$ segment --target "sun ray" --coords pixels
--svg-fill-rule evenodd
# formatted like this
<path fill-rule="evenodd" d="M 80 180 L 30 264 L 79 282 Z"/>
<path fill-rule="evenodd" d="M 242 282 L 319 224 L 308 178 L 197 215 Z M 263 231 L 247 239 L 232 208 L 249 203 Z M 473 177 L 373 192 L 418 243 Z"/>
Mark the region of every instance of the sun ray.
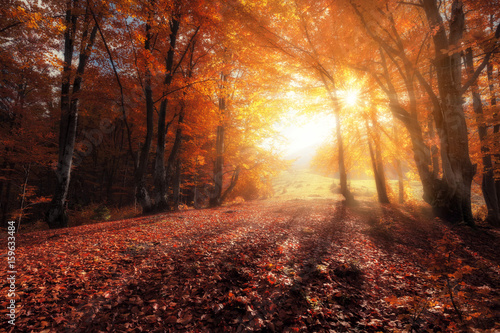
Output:
<path fill-rule="evenodd" d="M 359 91 L 355 90 L 347 90 L 345 93 L 344 102 L 346 106 L 351 107 L 356 106 L 358 102 L 358 99 Z"/>

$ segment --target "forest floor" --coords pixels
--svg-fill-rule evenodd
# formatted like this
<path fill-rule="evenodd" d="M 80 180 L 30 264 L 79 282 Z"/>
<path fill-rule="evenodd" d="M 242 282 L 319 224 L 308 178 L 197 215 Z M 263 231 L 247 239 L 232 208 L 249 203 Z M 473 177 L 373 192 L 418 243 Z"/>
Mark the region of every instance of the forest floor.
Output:
<path fill-rule="evenodd" d="M 190 210 L 58 230 L 51 230 L 17 235 L 16 264 L 16 326 L 7 323 L 7 300 L 2 295 L 0 331 L 13 332 L 223 332 L 267 331 L 272 332 L 437 332 L 498 332 L 500 327 L 500 234 L 498 230 L 485 228 L 471 229 L 465 226 L 452 226 L 416 210 L 412 211 L 396 205 L 380 205 L 371 200 L 360 201 L 356 207 L 346 207 L 336 198 L 311 197 L 307 199 L 276 199 L 249 202 L 212 209 Z M 8 294 L 7 271 L 2 269 L 0 275 L 3 282 L 1 294 Z M 2 237 L 0 247 L 6 248 L 6 237 Z"/>

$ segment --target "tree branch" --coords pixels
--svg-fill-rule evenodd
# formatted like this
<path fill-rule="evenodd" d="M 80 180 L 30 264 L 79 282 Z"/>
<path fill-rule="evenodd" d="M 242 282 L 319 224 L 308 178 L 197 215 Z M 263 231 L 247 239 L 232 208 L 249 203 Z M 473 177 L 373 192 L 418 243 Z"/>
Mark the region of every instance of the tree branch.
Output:
<path fill-rule="evenodd" d="M 232 177 L 231 176 L 231 181 L 229 186 L 224 192 L 221 196 L 220 202 L 223 202 L 225 199 L 235 187 L 239 178 L 241 167 L 238 165 L 234 171 Z"/>
<path fill-rule="evenodd" d="M 497 41 L 500 37 L 500 23 L 497 27 L 494 38 L 496 38 L 494 47 L 492 47 L 492 49 L 486 53 L 485 57 L 482 62 L 477 68 L 474 73 L 462 87 L 460 93 L 461 91 L 461 94 L 465 93 L 470 87 L 477 79 L 482 71 L 487 65 L 492 55 L 494 54 L 498 47 L 498 45 Z"/>
<path fill-rule="evenodd" d="M 162 94 L 158 99 L 154 101 L 155 104 L 162 100 L 165 97 L 171 94 L 176 92 L 187 88 L 191 86 L 196 84 L 205 82 L 209 81 L 213 81 L 213 79 L 207 79 L 199 81 L 191 82 L 188 84 L 183 86 L 169 91 Z"/>
<path fill-rule="evenodd" d="M 5 27 L 0 29 L 0 33 L 2 33 L 7 30 L 21 24 L 23 22 L 19 21 L 14 23 L 13 23 Z"/>
<path fill-rule="evenodd" d="M 137 166 L 136 156 L 133 152 L 131 138 L 131 131 L 127 119 L 124 100 L 124 93 L 122 84 L 115 65 L 112 55 L 100 26 L 93 10 L 90 8 L 91 13 L 95 22 L 97 28 L 99 32 L 104 45 L 108 54 L 111 65 L 116 79 L 120 89 L 121 98 L 120 103 L 121 101 L 121 108 L 123 116 L 123 120 L 125 124 L 127 131 L 129 149 L 132 159 L 134 162 L 134 168 L 138 167 Z"/>

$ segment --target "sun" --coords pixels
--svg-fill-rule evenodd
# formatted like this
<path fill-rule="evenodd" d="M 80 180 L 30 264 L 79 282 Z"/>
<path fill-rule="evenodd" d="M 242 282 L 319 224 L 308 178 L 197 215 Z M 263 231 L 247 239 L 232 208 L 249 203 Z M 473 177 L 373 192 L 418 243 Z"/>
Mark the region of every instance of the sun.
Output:
<path fill-rule="evenodd" d="M 344 92 L 344 102 L 346 106 L 351 107 L 356 106 L 358 102 L 358 99 L 359 91 L 355 90 L 348 90 Z"/>

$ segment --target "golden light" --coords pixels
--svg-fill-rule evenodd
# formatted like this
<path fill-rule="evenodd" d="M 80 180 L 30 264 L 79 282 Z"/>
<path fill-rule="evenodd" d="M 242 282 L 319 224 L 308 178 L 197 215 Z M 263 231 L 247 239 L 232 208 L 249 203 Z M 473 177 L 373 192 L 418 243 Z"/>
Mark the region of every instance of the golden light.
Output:
<path fill-rule="evenodd" d="M 289 156 L 308 154 L 313 155 L 315 150 L 323 143 L 334 134 L 336 125 L 332 103 L 322 88 L 305 94 L 290 92 L 286 95 L 287 99 L 288 111 L 285 115 L 281 123 L 277 125 L 277 129 L 284 141 L 280 142 L 279 149 Z M 344 90 L 337 90 L 337 96 L 339 97 L 342 107 L 354 107 L 358 105 L 360 92 L 359 90 L 349 86 Z"/>
<path fill-rule="evenodd" d="M 294 115 L 295 121 L 280 128 L 281 135 L 286 139 L 286 143 L 283 148 L 286 154 L 293 154 L 307 150 L 314 150 L 330 136 L 332 135 L 335 127 L 335 121 L 333 115 L 300 116 Z"/>
<path fill-rule="evenodd" d="M 355 90 L 348 90 L 344 92 L 344 104 L 349 107 L 353 107 L 354 106 L 358 103 L 358 99 L 359 91 Z"/>

